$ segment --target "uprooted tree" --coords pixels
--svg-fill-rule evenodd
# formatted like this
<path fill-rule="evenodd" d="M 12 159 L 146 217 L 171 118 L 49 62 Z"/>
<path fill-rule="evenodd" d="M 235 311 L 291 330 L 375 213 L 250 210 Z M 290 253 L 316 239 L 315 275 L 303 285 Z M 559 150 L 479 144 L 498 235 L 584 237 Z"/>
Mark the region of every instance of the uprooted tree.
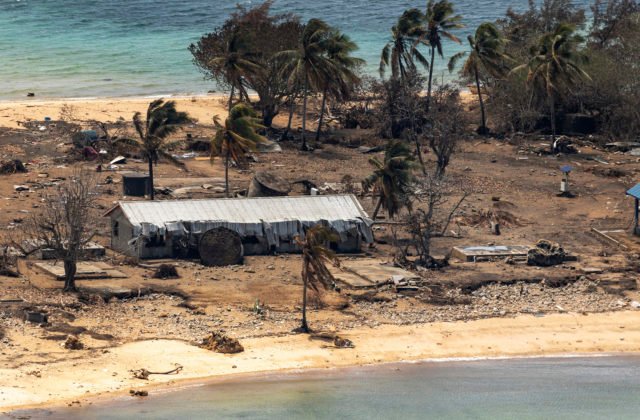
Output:
<path fill-rule="evenodd" d="M 55 191 L 47 192 L 43 198 L 42 210 L 36 214 L 26 223 L 24 231 L 27 240 L 31 241 L 38 249 L 53 249 L 58 259 L 63 260 L 65 276 L 64 292 L 77 292 L 75 282 L 77 263 L 82 255 L 83 250 L 96 233 L 95 226 L 95 211 L 97 196 L 97 180 L 90 172 L 75 171 L 71 177 L 57 187 Z"/>

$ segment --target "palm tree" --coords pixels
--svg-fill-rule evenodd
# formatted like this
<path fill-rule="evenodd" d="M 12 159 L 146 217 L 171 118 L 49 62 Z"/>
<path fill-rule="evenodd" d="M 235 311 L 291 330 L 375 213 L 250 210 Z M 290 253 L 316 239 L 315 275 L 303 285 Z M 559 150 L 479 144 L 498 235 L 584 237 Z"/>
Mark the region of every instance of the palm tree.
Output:
<path fill-rule="evenodd" d="M 582 79 L 591 80 L 589 75 L 580 67 L 586 61 L 586 57 L 577 47 L 585 41 L 583 37 L 575 33 L 576 29 L 574 25 L 561 23 L 551 32 L 544 34 L 539 40 L 536 46 L 532 48 L 529 62 L 513 69 L 512 72 L 527 68 L 528 70 L 527 82 L 532 88 L 532 94 L 545 94 L 548 102 L 550 114 L 552 133 L 551 150 L 555 151 L 556 128 L 555 113 L 555 95 L 562 93 L 563 89 L 569 89 Z"/>
<path fill-rule="evenodd" d="M 310 288 L 318 293 L 321 287 L 327 289 L 335 284 L 335 279 L 328 269 L 326 265 L 335 261 L 335 254 L 326 246 L 330 243 L 338 240 L 337 234 L 325 226 L 318 224 L 306 230 L 304 238 L 298 237 L 296 241 L 302 252 L 303 262 L 302 272 L 303 288 L 302 320 L 300 330 L 305 333 L 310 333 L 306 315 L 307 303 L 307 290 Z"/>
<path fill-rule="evenodd" d="M 481 90 L 479 72 L 481 67 L 492 76 L 497 78 L 504 77 L 508 72 L 508 68 L 506 62 L 512 58 L 503 50 L 507 42 L 495 25 L 487 22 L 478 26 L 474 35 L 469 35 L 467 38 L 471 49 L 462 69 L 462 74 L 467 77 L 474 77 L 478 95 L 481 113 L 481 124 L 477 132 L 483 135 L 487 133 L 485 109 Z M 463 57 L 468 53 L 462 52 L 453 56 L 449 63 L 449 71 L 452 72 L 458 59 Z"/>
<path fill-rule="evenodd" d="M 266 138 L 256 133 L 256 130 L 266 127 L 261 125 L 256 113 L 249 105 L 241 104 L 237 104 L 231 110 L 223 125 L 220 123 L 218 115 L 214 117 L 214 124 L 216 129 L 216 133 L 212 140 L 212 148 L 211 161 L 212 164 L 216 156 L 224 156 L 225 174 L 225 191 L 228 198 L 230 192 L 229 185 L 229 178 L 228 173 L 231 159 L 237 162 L 243 161 L 247 152 L 255 150 L 258 144 L 269 142 Z"/>
<path fill-rule="evenodd" d="M 427 4 L 426 14 L 424 16 L 424 23 L 426 26 L 423 30 L 423 34 L 421 40 L 427 40 L 430 48 L 430 59 L 426 108 L 429 109 L 432 89 L 432 82 L 435 56 L 436 52 L 442 58 L 444 57 L 443 52 L 442 37 L 447 38 L 457 43 L 461 43 L 460 39 L 454 35 L 449 31 L 465 27 L 460 23 L 462 15 L 454 15 L 453 4 L 447 0 L 441 0 L 436 2 L 429 0 Z"/>
<path fill-rule="evenodd" d="M 426 41 L 422 38 L 424 34 L 421 27 L 422 19 L 422 13 L 417 9 L 409 9 L 403 13 L 391 30 L 392 34 L 391 38 L 382 50 L 379 68 L 380 76 L 384 79 L 384 74 L 387 67 L 391 67 L 391 74 L 393 78 L 405 79 L 408 73 L 416 72 L 416 61 L 428 70 L 429 66 L 428 61 L 417 48 L 418 44 L 428 45 Z"/>
<path fill-rule="evenodd" d="M 116 140 L 115 143 L 127 144 L 140 150 L 148 162 L 149 175 L 150 179 L 150 199 L 154 200 L 154 184 L 153 165 L 157 163 L 160 157 L 177 166 L 184 166 L 184 163 L 173 157 L 169 150 L 175 143 L 166 143 L 165 141 L 168 136 L 179 130 L 180 126 L 191 121 L 189 115 L 185 112 L 177 112 L 175 101 L 168 101 L 166 102 L 162 99 L 157 99 L 149 104 L 146 116 L 146 120 L 142 120 L 142 113 L 136 112 L 133 117 L 133 124 L 140 139 L 135 139 L 125 138 Z"/>
<path fill-rule="evenodd" d="M 385 151 L 384 159 L 382 162 L 377 158 L 372 158 L 368 161 L 374 169 L 373 173 L 362 181 L 363 190 L 367 191 L 373 189 L 375 193 L 379 194 L 379 199 L 373 214 L 373 220 L 375 220 L 381 207 L 385 209 L 391 218 L 395 216 L 403 206 L 408 206 L 406 199 L 411 178 L 411 172 L 414 166 L 413 158 L 413 154 L 404 142 L 398 141 L 392 141 L 387 144 Z"/>
<path fill-rule="evenodd" d="M 327 39 L 325 47 L 327 56 L 334 68 L 334 73 L 327 79 L 323 81 L 324 88 L 320 115 L 316 135 L 316 141 L 319 141 L 325 112 L 327 97 L 329 93 L 334 97 L 338 98 L 345 99 L 349 96 L 353 86 L 359 82 L 359 78 L 355 72 L 356 68 L 364 63 L 364 60 L 350 56 L 358 48 L 357 44 L 350 39 L 348 35 L 344 34 L 337 30 L 333 30 Z"/>
<path fill-rule="evenodd" d="M 220 54 L 209 61 L 209 66 L 225 76 L 224 78 L 231 88 L 228 104 L 228 110 L 231 111 L 235 90 L 238 89 L 240 101 L 249 98 L 244 88 L 242 80 L 243 76 L 260 70 L 260 65 L 253 61 L 253 54 L 248 52 L 245 41 L 240 33 L 236 31 L 230 35 L 224 50 Z"/>
<path fill-rule="evenodd" d="M 323 21 L 318 19 L 310 19 L 306 25 L 297 49 L 280 52 L 277 56 L 283 58 L 286 63 L 283 67 L 282 74 L 286 76 L 291 87 L 301 82 L 303 89 L 302 132 L 302 150 L 308 150 L 306 139 L 306 121 L 308 93 L 310 89 L 317 89 L 322 86 L 323 80 L 329 79 L 331 74 L 335 72 L 335 67 L 326 54 L 327 39 L 331 32 L 331 27 Z"/>

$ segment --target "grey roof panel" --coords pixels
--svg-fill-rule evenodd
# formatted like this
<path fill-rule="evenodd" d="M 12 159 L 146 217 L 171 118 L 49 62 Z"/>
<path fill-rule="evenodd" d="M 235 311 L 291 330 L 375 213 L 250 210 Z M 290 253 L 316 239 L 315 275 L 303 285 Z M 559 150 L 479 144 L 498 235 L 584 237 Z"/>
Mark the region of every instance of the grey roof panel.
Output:
<path fill-rule="evenodd" d="M 119 205 L 127 219 L 134 225 L 145 223 L 161 226 L 169 222 L 184 221 L 221 221 L 233 223 L 256 223 L 267 222 L 271 223 L 287 221 L 306 221 L 310 222 L 322 220 L 330 221 L 363 219 L 367 220 L 368 216 L 354 195 L 332 195 L 330 196 L 311 196 L 223 199 L 193 200 L 149 201 L 120 201 Z"/>

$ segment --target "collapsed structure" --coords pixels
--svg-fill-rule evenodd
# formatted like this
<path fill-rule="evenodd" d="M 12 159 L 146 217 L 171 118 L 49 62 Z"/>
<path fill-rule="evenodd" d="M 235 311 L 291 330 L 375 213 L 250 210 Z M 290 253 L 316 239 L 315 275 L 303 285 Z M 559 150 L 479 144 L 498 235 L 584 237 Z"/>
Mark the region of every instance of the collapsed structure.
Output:
<path fill-rule="evenodd" d="M 275 252 L 286 253 L 299 251 L 295 241 L 296 236 L 304 237 L 305 228 L 318 224 L 326 225 L 338 234 L 339 240 L 329 245 L 337 252 L 358 252 L 363 242 L 368 243 L 373 241 L 371 226 L 372 222 L 354 195 L 333 195 L 328 196 L 271 197 L 253 198 L 194 200 L 151 201 L 121 201 L 104 215 L 111 218 L 111 247 L 116 251 L 139 258 L 163 258 L 184 256 L 197 253 L 201 237 L 211 230 L 224 228 L 238 234 L 241 240 L 244 255 L 259 255 Z"/>

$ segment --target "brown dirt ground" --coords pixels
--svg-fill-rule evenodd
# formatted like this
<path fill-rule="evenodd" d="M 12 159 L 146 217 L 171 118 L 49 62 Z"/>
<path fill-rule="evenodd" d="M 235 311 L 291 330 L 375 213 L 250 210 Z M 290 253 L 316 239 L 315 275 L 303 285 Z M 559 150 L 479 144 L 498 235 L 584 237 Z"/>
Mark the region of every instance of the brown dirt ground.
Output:
<path fill-rule="evenodd" d="M 579 142 L 580 154 L 564 156 L 540 156 L 528 150 L 541 144 L 540 138 L 531 137 L 514 145 L 500 140 L 471 138 L 462 143 L 447 173 L 471 193 L 461 209 L 459 219 L 496 208 L 509 212 L 519 223 L 502 227 L 502 236 L 491 236 L 488 224 L 473 226 L 455 223 L 449 228 L 460 235 L 435 239 L 435 254 L 446 255 L 452 246 L 496 244 L 527 245 L 544 238 L 556 241 L 580 260 L 550 269 L 505 264 L 501 261 L 474 264 L 452 261 L 451 266 L 439 271 L 419 273 L 433 284 L 445 284 L 451 290 L 468 287 L 471 291 L 491 282 L 539 282 L 543 279 L 568 279 L 594 282 L 600 293 L 597 300 L 578 295 L 575 310 L 584 312 L 622 309 L 621 298 L 626 302 L 639 298 L 637 290 L 606 290 L 605 286 L 618 284 L 619 280 L 635 280 L 640 244 L 629 235 L 624 239 L 630 248 L 625 250 L 599 240 L 589 232 L 592 227 L 607 229 L 630 229 L 633 215 L 632 202 L 623 193 L 637 180 L 638 159 L 627 154 L 609 153 Z M 146 338 L 174 338 L 197 342 L 214 328 L 242 338 L 291 333 L 298 323 L 301 300 L 300 257 L 295 255 L 249 257 L 243 267 L 205 268 L 192 261 L 178 261 L 179 280 L 152 280 L 152 270 L 128 264 L 127 259 L 109 250 L 106 259 L 130 277 L 126 279 L 78 281 L 79 286 L 89 296 L 108 288 L 134 291 L 127 299 L 83 301 L 60 293 L 61 284 L 34 268 L 31 261 L 21 262 L 22 279 L 1 278 L 0 299 L 24 299 L 24 304 L 0 303 L 0 318 L 9 336 L 0 346 L 4 366 L 68 357 L 68 352 L 60 348 L 60 336 L 66 337 L 64 325 L 87 328 L 80 338 L 94 349 Z M 469 306 L 453 305 L 446 307 L 426 303 L 424 296 L 400 296 L 390 291 L 380 292 L 383 302 L 354 303 L 348 296 L 359 292 L 345 290 L 340 294 L 324 292 L 322 303 L 312 298 L 311 325 L 321 329 L 342 329 L 365 325 L 396 324 L 514 315 L 525 310 L 505 304 L 484 310 L 481 300 Z M 0 155 L 29 161 L 29 173 L 0 176 L 0 226 L 20 230 L 19 221 L 38 211 L 44 189 L 16 193 L 13 185 L 45 182 L 53 178 L 68 176 L 74 166 L 95 167 L 95 163 L 64 162 L 70 148 L 60 138 L 34 135 L 23 130 L 0 131 Z M 369 156 L 340 144 L 355 139 L 372 145 L 378 142 L 368 131 L 341 131 L 329 137 L 339 144 L 323 144 L 312 153 L 299 153 L 295 143 L 282 142 L 283 153 L 257 155 L 257 161 L 242 170 L 231 169 L 231 186 L 246 189 L 254 171 L 270 170 L 289 180 L 309 179 L 318 184 L 341 181 L 347 174 L 357 182 L 370 173 Z M 173 178 L 222 178 L 222 163 L 190 160 L 186 171 L 161 162 L 156 171 L 157 181 L 171 186 Z M 28 325 L 12 315 L 26 305 L 48 310 L 53 329 Z M 556 197 L 560 181 L 559 166 L 570 163 L 575 169 L 571 176 L 573 198 Z M 120 183 L 101 186 L 100 209 L 104 212 L 122 198 Z M 541 287 L 549 301 L 541 300 L 533 312 L 557 312 L 555 292 Z M 380 242 L 364 252 L 391 261 L 392 247 Z M 100 231 L 97 241 L 108 247 L 108 230 L 105 218 L 95 218 Z M 627 175 L 619 178 L 598 175 L 597 167 L 622 169 Z M 379 241 L 390 243 L 390 230 L 384 226 L 375 232 Z M 132 160 L 120 169 L 144 171 L 146 164 Z M 360 197 L 365 210 L 372 212 L 374 203 L 370 197 Z M 197 134 L 207 135 L 211 129 L 200 125 Z M 603 274 L 590 274 L 585 268 L 603 269 Z M 111 175 L 118 181 L 118 173 L 103 172 L 101 178 Z M 451 205 L 460 197 L 455 192 L 449 199 Z M 434 157 L 427 152 L 425 157 L 431 166 Z M 594 161 L 594 157 L 608 161 L 608 165 Z M 276 123 L 283 124 L 286 117 L 280 116 Z M 39 178 L 38 173 L 47 173 L 49 178 Z"/>

